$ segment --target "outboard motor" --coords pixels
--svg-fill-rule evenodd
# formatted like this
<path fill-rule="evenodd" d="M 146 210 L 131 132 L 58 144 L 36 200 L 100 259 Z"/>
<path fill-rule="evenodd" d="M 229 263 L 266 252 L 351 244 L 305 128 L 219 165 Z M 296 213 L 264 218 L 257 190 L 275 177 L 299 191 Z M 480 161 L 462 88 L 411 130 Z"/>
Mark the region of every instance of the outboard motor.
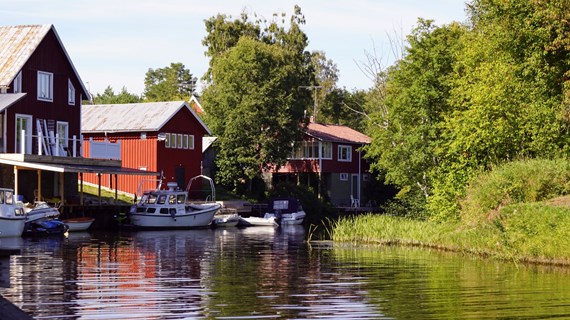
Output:
<path fill-rule="evenodd" d="M 281 223 L 282 215 L 282 213 L 280 209 L 277 209 L 275 212 L 275 221 L 279 224 Z"/>

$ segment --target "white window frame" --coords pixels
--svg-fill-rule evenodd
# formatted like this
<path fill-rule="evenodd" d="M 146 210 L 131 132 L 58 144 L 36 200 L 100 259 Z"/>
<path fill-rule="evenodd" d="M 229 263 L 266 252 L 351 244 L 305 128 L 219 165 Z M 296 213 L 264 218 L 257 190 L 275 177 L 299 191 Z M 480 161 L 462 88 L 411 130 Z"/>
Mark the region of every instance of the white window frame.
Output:
<path fill-rule="evenodd" d="M 173 133 L 171 135 L 170 147 L 172 148 L 176 148 L 177 146 L 177 134 Z"/>
<path fill-rule="evenodd" d="M 169 148 L 170 146 L 170 133 L 165 133 L 165 148 Z"/>
<path fill-rule="evenodd" d="M 65 152 L 68 147 L 69 135 L 69 122 L 57 121 L 56 126 L 57 133 L 58 137 L 58 145 L 61 149 L 60 148 L 60 152 Z M 60 154 L 60 156 L 65 155 L 67 154 Z"/>
<path fill-rule="evenodd" d="M 177 147 L 178 149 L 182 149 L 183 147 L 183 134 L 177 134 L 178 137 L 177 138 L 178 142 Z"/>
<path fill-rule="evenodd" d="M 22 91 L 22 74 L 21 70 L 15 78 L 14 77 L 13 86 L 13 93 L 21 93 Z"/>
<path fill-rule="evenodd" d="M 194 150 L 195 146 L 194 141 L 195 143 L 194 139 L 194 135 L 189 135 L 189 149 Z"/>
<path fill-rule="evenodd" d="M 53 102 L 53 73 L 41 71 L 37 71 L 37 99 L 41 101 Z"/>
<path fill-rule="evenodd" d="M 26 120 L 25 124 L 27 128 L 24 128 L 26 136 L 25 137 L 25 149 L 24 153 L 28 154 L 32 154 L 32 128 L 33 118 L 31 115 L 21 114 L 15 114 L 15 128 L 16 132 L 15 135 L 16 139 L 14 139 L 15 145 L 14 149 L 17 153 L 21 153 L 20 147 L 21 145 L 21 136 L 20 138 L 22 128 L 20 128 L 20 124 L 21 120 Z"/>
<path fill-rule="evenodd" d="M 71 83 L 71 79 L 68 79 L 68 104 L 74 106 L 76 102 L 75 97 L 75 89 L 72 82 Z"/>
<path fill-rule="evenodd" d="M 321 159 L 330 160 L 332 160 L 333 157 L 332 152 L 332 142 L 321 142 Z"/>
<path fill-rule="evenodd" d="M 183 149 L 188 149 L 189 147 L 189 135 L 185 134 L 183 137 Z"/>
<path fill-rule="evenodd" d="M 339 162 L 352 162 L 352 146 L 346 145 L 338 145 L 338 154 L 337 158 Z M 342 155 L 347 155 L 345 156 Z"/>

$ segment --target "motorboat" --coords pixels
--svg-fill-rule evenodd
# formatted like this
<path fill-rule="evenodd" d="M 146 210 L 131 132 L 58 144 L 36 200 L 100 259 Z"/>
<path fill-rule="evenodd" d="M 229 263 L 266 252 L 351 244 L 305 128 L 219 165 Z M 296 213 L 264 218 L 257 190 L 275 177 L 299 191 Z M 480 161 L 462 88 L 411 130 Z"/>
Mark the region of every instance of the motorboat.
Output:
<path fill-rule="evenodd" d="M 260 217 L 253 216 L 249 217 L 240 217 L 239 220 L 238 226 L 250 227 L 259 226 L 267 226 L 278 227 L 279 225 L 277 222 L 275 217 Z"/>
<path fill-rule="evenodd" d="M 19 237 L 22 235 L 26 221 L 26 216 L 24 211 L 16 202 L 14 198 L 14 193 L 13 189 L 4 188 L 0 188 L 0 237 Z"/>
<path fill-rule="evenodd" d="M 55 218 L 53 219 L 40 219 L 26 223 L 24 230 L 23 235 L 28 236 L 43 236 L 58 235 L 62 235 L 68 231 L 68 226 L 60 220 Z"/>
<path fill-rule="evenodd" d="M 79 217 L 75 218 L 71 218 L 62 220 L 62 222 L 66 224 L 67 225 L 70 232 L 75 231 L 85 231 L 90 228 L 95 219 L 90 217 Z"/>
<path fill-rule="evenodd" d="M 43 201 L 36 201 L 33 203 L 26 203 L 21 205 L 26 215 L 27 219 L 27 223 L 29 223 L 46 220 L 54 219 L 59 217 L 60 213 L 57 207 L 51 206 L 47 203 Z"/>
<path fill-rule="evenodd" d="M 229 227 L 233 227 L 237 226 L 240 220 L 240 216 L 236 213 L 228 213 L 224 214 L 216 214 L 214 217 L 213 221 L 213 225 L 216 227 L 221 227 L 225 228 Z"/>
<path fill-rule="evenodd" d="M 264 218 L 274 218 L 276 222 L 282 225 L 297 225 L 302 224 L 306 215 L 298 199 L 290 197 L 285 197 L 283 198 L 276 198 L 271 200 L 268 206 L 268 211 L 265 213 Z"/>
<path fill-rule="evenodd" d="M 154 190 L 150 191 L 145 191 L 138 202 L 130 208 L 129 215 L 130 222 L 134 227 L 143 228 L 197 228 L 206 227 L 211 224 L 215 214 L 220 209 L 221 204 L 215 202 L 202 204 L 187 202 L 188 192 L 177 187 L 176 182 L 171 182 L 166 184 L 168 189 L 161 189 L 162 183 L 158 183 L 158 187 Z"/>

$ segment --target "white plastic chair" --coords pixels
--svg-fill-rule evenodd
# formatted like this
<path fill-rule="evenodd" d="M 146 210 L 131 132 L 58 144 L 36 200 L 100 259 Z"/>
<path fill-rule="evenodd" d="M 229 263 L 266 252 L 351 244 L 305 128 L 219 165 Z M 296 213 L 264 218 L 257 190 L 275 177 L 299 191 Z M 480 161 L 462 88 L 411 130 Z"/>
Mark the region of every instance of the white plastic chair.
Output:
<path fill-rule="evenodd" d="M 350 196 L 351 200 L 351 207 L 360 207 L 359 199 L 354 198 L 354 196 L 352 195 Z"/>

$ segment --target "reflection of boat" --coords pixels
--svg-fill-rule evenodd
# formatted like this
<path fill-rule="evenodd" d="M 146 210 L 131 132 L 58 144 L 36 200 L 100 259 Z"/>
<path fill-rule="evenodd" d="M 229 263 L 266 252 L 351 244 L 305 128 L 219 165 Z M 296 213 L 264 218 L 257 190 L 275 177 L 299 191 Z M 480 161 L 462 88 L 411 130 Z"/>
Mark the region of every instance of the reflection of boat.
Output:
<path fill-rule="evenodd" d="M 68 227 L 70 232 L 71 231 L 84 231 L 88 229 L 91 226 L 95 219 L 90 217 L 78 217 L 76 218 L 64 219 L 63 221 Z"/>
<path fill-rule="evenodd" d="M 12 189 L 0 188 L 0 237 L 17 237 L 21 236 L 25 226 L 26 218 L 25 214 L 22 208 L 15 203 L 14 198 L 14 194 Z"/>
<path fill-rule="evenodd" d="M 186 203 L 187 197 L 187 192 L 176 187 L 176 183 L 167 183 L 168 190 L 162 190 L 160 182 L 158 188 L 152 191 L 145 191 L 141 197 L 140 201 L 131 207 L 129 214 L 130 221 L 135 227 L 152 228 L 196 228 L 209 226 L 216 212 L 220 209 L 221 205 L 217 203 L 208 203 L 202 204 Z"/>
<path fill-rule="evenodd" d="M 276 221 L 275 217 L 257 217 L 251 216 L 253 217 L 246 217 L 248 218 L 241 217 L 240 216 L 238 225 L 240 226 L 244 226 L 248 227 L 253 226 L 269 226 L 276 227 L 279 225 Z"/>
<path fill-rule="evenodd" d="M 232 213 L 234 214 L 216 214 L 214 217 L 213 222 L 214 226 L 219 227 L 233 227 L 237 226 L 240 220 L 240 216 L 238 214 Z"/>
<path fill-rule="evenodd" d="M 267 218 L 274 217 L 279 224 L 286 225 L 292 224 L 295 225 L 302 224 L 306 214 L 305 214 L 299 201 L 295 198 L 276 198 L 271 200 L 269 205 L 268 210 L 264 217 Z"/>

